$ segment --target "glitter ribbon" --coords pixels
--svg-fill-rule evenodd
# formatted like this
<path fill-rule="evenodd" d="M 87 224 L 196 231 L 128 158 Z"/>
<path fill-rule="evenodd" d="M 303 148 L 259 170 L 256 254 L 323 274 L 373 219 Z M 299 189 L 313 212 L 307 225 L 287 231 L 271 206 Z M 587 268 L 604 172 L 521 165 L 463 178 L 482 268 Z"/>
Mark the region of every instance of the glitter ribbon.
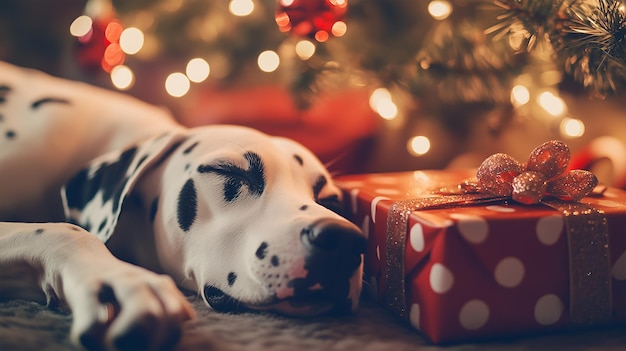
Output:
<path fill-rule="evenodd" d="M 384 271 L 385 287 L 385 304 L 403 318 L 408 318 L 405 293 L 404 260 L 410 214 L 414 211 L 491 203 L 512 199 L 524 204 L 542 203 L 554 209 L 563 215 L 568 244 L 570 275 L 570 322 L 575 325 L 589 325 L 609 322 L 612 312 L 612 301 L 608 228 L 604 212 L 577 201 L 589 194 L 597 184 L 597 179 L 592 173 L 579 170 L 564 172 L 569 161 L 569 150 L 565 144 L 554 140 L 544 144 L 534 150 L 526 164 L 522 165 L 507 155 L 496 154 L 486 159 L 477 172 L 478 182 L 465 182 L 453 191 L 435 192 L 441 196 L 408 199 L 395 202 L 390 208 L 387 222 L 385 266 Z"/>

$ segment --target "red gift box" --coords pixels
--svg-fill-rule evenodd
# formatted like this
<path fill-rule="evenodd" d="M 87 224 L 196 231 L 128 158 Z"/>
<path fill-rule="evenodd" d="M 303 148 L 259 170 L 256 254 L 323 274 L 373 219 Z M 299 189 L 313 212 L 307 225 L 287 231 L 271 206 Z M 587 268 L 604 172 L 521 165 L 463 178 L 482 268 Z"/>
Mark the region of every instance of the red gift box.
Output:
<path fill-rule="evenodd" d="M 568 231 L 575 232 L 580 225 L 579 211 L 558 210 L 545 204 L 525 205 L 510 201 L 443 206 L 407 211 L 404 236 L 399 246 L 390 237 L 391 228 L 404 220 L 393 209 L 408 199 L 436 200 L 436 205 L 447 201 L 448 195 L 433 195 L 433 189 L 445 188 L 458 184 L 475 175 L 476 171 L 418 171 L 414 172 L 343 176 L 337 179 L 338 186 L 342 188 L 350 219 L 368 235 L 368 249 L 365 259 L 365 278 L 375 299 L 389 305 L 434 343 L 444 343 L 543 332 L 594 324 L 626 322 L 626 192 L 609 188 L 602 196 L 582 198 L 580 205 L 599 210 L 601 224 L 610 243 L 596 242 L 596 234 L 582 240 L 585 247 L 572 259 L 572 245 Z M 591 278 L 603 276 L 608 284 L 604 290 L 583 282 L 572 274 L 572 265 L 577 266 L 578 275 Z M 596 270 L 603 260 L 606 264 L 603 272 Z M 399 277 L 393 271 L 404 265 Z M 389 250 L 393 246 L 401 247 L 402 251 Z M 597 301 L 605 305 L 597 308 Z M 603 311 L 607 301 L 611 305 Z"/>

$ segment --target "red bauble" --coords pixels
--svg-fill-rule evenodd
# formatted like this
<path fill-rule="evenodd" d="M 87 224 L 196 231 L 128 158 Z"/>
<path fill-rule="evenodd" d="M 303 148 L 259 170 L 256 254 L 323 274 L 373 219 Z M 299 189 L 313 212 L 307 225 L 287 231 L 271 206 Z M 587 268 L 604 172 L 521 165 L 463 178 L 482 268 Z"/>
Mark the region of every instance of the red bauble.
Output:
<path fill-rule="evenodd" d="M 93 19 L 93 23 L 90 31 L 84 35 L 78 38 L 77 49 L 76 47 L 77 58 L 79 65 L 88 71 L 95 72 L 101 69 L 107 72 L 111 71 L 113 67 L 122 64 L 125 60 L 125 55 L 119 45 L 119 40 L 123 27 L 119 20 L 107 16 L 99 18 Z"/>
<path fill-rule="evenodd" d="M 288 32 L 299 37 L 305 37 L 314 38 L 321 42 L 325 41 L 332 35 L 341 36 L 345 30 L 345 25 L 338 29 L 335 25 L 339 22 L 342 22 L 347 10 L 347 0 L 278 0 L 275 19 L 281 32 Z"/>

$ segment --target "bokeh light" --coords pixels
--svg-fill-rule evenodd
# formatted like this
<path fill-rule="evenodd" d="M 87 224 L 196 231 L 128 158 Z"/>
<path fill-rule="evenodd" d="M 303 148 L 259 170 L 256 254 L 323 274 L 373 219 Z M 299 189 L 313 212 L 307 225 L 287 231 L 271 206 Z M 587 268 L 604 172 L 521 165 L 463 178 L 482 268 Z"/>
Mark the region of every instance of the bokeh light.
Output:
<path fill-rule="evenodd" d="M 566 106 L 564 101 L 559 97 L 548 91 L 541 93 L 538 97 L 538 102 L 541 107 L 552 116 L 559 116 L 563 115 L 566 111 Z"/>
<path fill-rule="evenodd" d="M 449 17 L 452 12 L 452 6 L 450 2 L 443 0 L 434 0 L 429 3 L 428 8 L 429 13 L 434 19 L 439 20 L 443 20 Z"/>
<path fill-rule="evenodd" d="M 71 23 L 70 28 L 70 35 L 77 37 L 81 37 L 88 34 L 91 31 L 93 23 L 92 19 L 89 16 L 83 15 L 78 17 Z"/>
<path fill-rule="evenodd" d="M 523 105 L 527 104 L 530 100 L 530 93 L 529 89 L 525 86 L 521 85 L 517 85 L 512 88 L 511 93 L 511 99 L 514 105 L 517 106 Z"/>
<path fill-rule="evenodd" d="M 174 97 L 180 97 L 186 95 L 190 88 L 190 82 L 186 75 L 180 72 L 176 72 L 171 74 L 166 78 L 165 85 L 166 90 L 168 94 Z"/>
<path fill-rule="evenodd" d="M 409 153 L 415 156 L 420 156 L 425 154 L 429 151 L 431 146 L 430 141 L 426 136 L 415 136 L 408 140 L 407 147 Z"/>
<path fill-rule="evenodd" d="M 124 65 L 119 65 L 114 67 L 111 71 L 110 76 L 112 82 L 115 87 L 120 90 L 124 90 L 128 89 L 133 86 L 134 80 L 134 74 L 130 68 Z"/>
<path fill-rule="evenodd" d="M 142 31 L 135 27 L 131 27 L 123 30 L 120 36 L 119 43 L 121 48 L 123 52 L 130 55 L 134 55 L 141 50 L 144 44 L 144 35 Z"/>
<path fill-rule="evenodd" d="M 207 61 L 201 58 L 194 58 L 189 61 L 186 67 L 186 74 L 188 78 L 191 82 L 198 83 L 203 81 L 207 79 L 210 73 L 210 67 Z"/>
<path fill-rule="evenodd" d="M 295 44 L 295 51 L 298 57 L 303 60 L 307 60 L 312 57 L 315 53 L 316 49 L 316 47 L 314 43 L 308 40 L 302 40 Z"/>
<path fill-rule="evenodd" d="M 395 119 L 398 113 L 398 109 L 392 99 L 391 94 L 386 88 L 379 88 L 374 90 L 370 96 L 369 103 L 370 107 L 376 112 L 384 119 L 389 120 Z"/>
<path fill-rule="evenodd" d="M 229 4 L 229 9 L 230 13 L 236 16 L 246 16 L 250 15 L 253 11 L 255 6 L 253 0 L 231 0 Z"/>
<path fill-rule="evenodd" d="M 280 63 L 280 59 L 277 53 L 271 50 L 267 50 L 259 54 L 257 62 L 260 69 L 265 72 L 271 72 L 275 71 L 278 67 Z"/>
<path fill-rule="evenodd" d="M 583 136 L 585 132 L 585 125 L 581 120 L 572 118 L 564 118 L 560 123 L 559 127 L 561 135 L 567 138 L 577 138 Z"/>

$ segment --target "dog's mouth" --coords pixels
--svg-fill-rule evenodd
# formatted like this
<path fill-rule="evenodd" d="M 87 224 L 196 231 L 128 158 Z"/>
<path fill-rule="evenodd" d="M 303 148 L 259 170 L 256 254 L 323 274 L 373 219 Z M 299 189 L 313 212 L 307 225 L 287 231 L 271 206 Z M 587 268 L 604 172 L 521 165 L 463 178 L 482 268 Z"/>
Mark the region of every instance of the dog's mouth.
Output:
<path fill-rule="evenodd" d="M 204 296 L 207 303 L 216 311 L 230 313 L 244 313 L 269 311 L 290 316 L 312 316 L 324 314 L 346 314 L 350 312 L 352 304 L 351 300 L 347 298 L 345 300 L 339 301 L 333 299 L 321 291 L 312 291 L 308 293 L 281 299 L 275 298 L 270 302 L 266 303 L 256 304 L 247 303 L 239 300 L 227 294 L 214 286 L 206 285 L 204 289 Z"/>

